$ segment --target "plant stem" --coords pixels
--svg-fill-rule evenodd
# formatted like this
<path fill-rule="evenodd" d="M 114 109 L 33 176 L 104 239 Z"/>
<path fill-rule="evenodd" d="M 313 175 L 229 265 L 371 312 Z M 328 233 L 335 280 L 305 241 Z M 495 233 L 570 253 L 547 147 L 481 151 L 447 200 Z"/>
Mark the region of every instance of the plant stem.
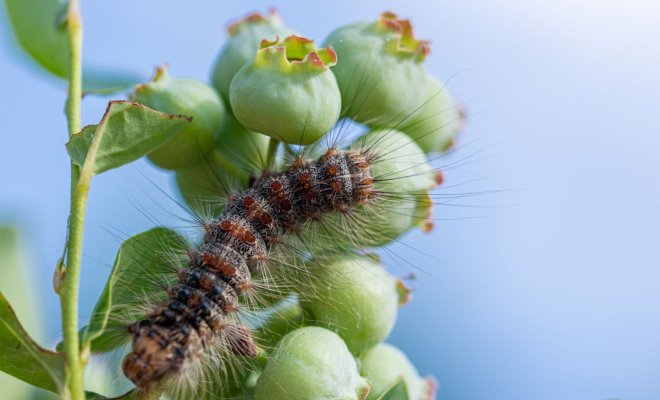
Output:
<path fill-rule="evenodd" d="M 67 19 L 67 25 L 70 49 L 70 68 L 68 92 L 66 111 L 69 133 L 69 137 L 81 130 L 81 111 L 82 89 L 82 18 L 79 9 L 79 0 L 69 0 Z"/>
<path fill-rule="evenodd" d="M 266 169 L 271 171 L 274 167 L 276 156 L 277 150 L 279 146 L 280 141 L 271 137 L 269 141 L 269 142 L 266 159 Z"/>
<path fill-rule="evenodd" d="M 71 163 L 71 198 L 68 235 L 67 239 L 67 253 L 66 266 L 63 284 L 59 293 L 61 306 L 64 349 L 66 360 L 66 376 L 68 393 L 62 393 L 61 398 L 69 398 L 73 400 L 85 400 L 83 374 L 85 362 L 81 357 L 78 327 L 78 297 L 85 211 L 89 184 L 89 180 L 85 181 L 81 180 L 78 167 Z M 82 20 L 79 10 L 79 0 L 69 0 L 67 16 L 67 26 L 70 48 L 70 68 L 68 94 L 66 109 L 69 137 L 81 130 L 82 68 Z"/>

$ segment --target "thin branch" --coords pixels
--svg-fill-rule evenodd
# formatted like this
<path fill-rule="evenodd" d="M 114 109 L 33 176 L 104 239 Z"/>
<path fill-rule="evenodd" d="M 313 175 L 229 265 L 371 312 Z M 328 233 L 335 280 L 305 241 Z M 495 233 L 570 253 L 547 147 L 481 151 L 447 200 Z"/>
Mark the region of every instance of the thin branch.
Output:
<path fill-rule="evenodd" d="M 83 236 L 84 220 L 89 182 L 82 182 L 79 178 L 79 170 L 72 162 L 71 167 L 71 200 L 66 252 L 67 258 L 63 271 L 55 271 L 61 275 L 63 282 L 59 293 L 62 313 L 62 324 L 64 344 L 64 351 L 66 359 L 66 380 L 68 391 L 60 394 L 61 399 L 85 400 L 83 376 L 85 361 L 81 356 L 78 329 L 78 298 Z M 69 0 L 67 15 L 67 26 L 70 48 L 70 63 L 68 96 L 66 104 L 66 110 L 69 138 L 81 130 L 82 68 L 82 18 L 79 11 L 79 0 Z"/>

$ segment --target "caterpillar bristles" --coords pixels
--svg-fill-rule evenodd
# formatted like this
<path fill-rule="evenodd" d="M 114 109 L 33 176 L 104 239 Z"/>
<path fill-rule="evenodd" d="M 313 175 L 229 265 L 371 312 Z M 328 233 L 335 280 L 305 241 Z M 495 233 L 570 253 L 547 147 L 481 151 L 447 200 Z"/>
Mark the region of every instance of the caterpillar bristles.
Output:
<path fill-rule="evenodd" d="M 131 325 L 133 349 L 125 358 L 122 365 L 125 375 L 141 389 L 147 389 L 160 382 L 183 373 L 200 360 L 206 350 L 214 347 L 216 340 L 227 344 L 233 353 L 249 356 L 255 356 L 257 351 L 248 328 L 226 322 L 238 308 L 238 296 L 252 290 L 251 273 L 268 270 L 262 265 L 268 261 L 270 249 L 283 241 L 285 233 L 299 232 L 308 221 L 321 219 L 327 212 L 346 213 L 357 206 L 371 200 L 374 192 L 373 181 L 366 155 L 356 152 L 330 149 L 317 161 L 299 160 L 284 172 L 266 174 L 250 189 L 233 197 L 222 215 L 205 226 L 204 244 L 190 252 L 188 267 L 178 271 L 179 284 L 169 290 L 169 300 L 149 313 L 146 318 Z"/>

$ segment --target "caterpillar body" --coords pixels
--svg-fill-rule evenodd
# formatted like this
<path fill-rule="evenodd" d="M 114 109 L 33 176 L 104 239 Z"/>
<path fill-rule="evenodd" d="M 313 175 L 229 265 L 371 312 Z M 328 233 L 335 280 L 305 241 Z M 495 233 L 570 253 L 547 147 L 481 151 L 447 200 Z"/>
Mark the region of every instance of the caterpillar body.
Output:
<path fill-rule="evenodd" d="M 238 310 L 238 299 L 253 289 L 251 274 L 268 268 L 270 252 L 289 236 L 299 233 L 305 224 L 320 221 L 329 214 L 348 214 L 357 207 L 375 201 L 379 196 L 374 184 L 378 177 L 372 176 L 371 164 L 378 156 L 371 150 L 340 150 L 331 147 L 317 160 L 298 159 L 284 171 L 264 173 L 249 189 L 232 197 L 222 214 L 204 225 L 205 233 L 203 245 L 189 251 L 188 267 L 178 271 L 178 283 L 168 289 L 168 300 L 153 310 L 143 319 L 130 325 L 129 331 L 132 335 L 132 350 L 123 360 L 122 367 L 125 375 L 140 389 L 145 389 L 170 377 L 181 374 L 205 356 L 205 352 L 221 341 L 234 353 L 249 356 L 256 356 L 256 347 L 249 330 L 246 326 L 229 319 L 230 314 Z"/>

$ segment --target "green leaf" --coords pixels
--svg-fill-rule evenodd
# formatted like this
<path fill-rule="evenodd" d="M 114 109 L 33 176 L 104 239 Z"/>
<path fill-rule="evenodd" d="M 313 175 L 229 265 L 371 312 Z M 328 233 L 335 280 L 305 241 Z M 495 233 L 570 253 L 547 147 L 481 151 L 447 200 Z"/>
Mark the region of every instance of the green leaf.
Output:
<path fill-rule="evenodd" d="M 177 259 L 176 255 L 186 254 L 189 246 L 186 240 L 174 231 L 162 227 L 158 227 L 129 238 L 120 247 L 111 273 L 105 288 L 94 309 L 90 321 L 83 334 L 83 345 L 90 343 L 92 352 L 107 352 L 121 345 L 127 338 L 125 321 L 133 321 L 140 317 L 140 309 L 135 307 L 144 300 L 145 296 L 167 295 L 162 288 L 162 284 L 173 283 L 176 279 L 176 275 L 172 273 L 172 267 L 184 266 L 175 263 L 183 263 L 183 258 Z"/>
<path fill-rule="evenodd" d="M 23 397 L 17 397 L 21 399 L 38 400 L 57 400 L 59 399 L 58 395 L 52 392 L 47 391 L 31 387 L 32 389 L 31 393 L 27 396 Z M 15 397 L 11 397 L 12 399 Z"/>
<path fill-rule="evenodd" d="M 92 392 L 85 392 L 85 400 L 139 400 L 137 399 L 143 400 L 140 398 L 139 391 L 135 390 L 130 390 L 130 391 L 118 397 L 109 398 Z"/>
<path fill-rule="evenodd" d="M 85 394 L 85 399 L 88 400 L 105 400 L 108 398 L 106 397 L 93 392 L 86 391 Z"/>
<path fill-rule="evenodd" d="M 15 307 L 15 312 L 20 315 L 24 326 L 27 331 L 38 336 L 41 332 L 37 310 L 34 306 L 37 301 L 35 299 L 36 295 L 26 281 L 26 276 L 30 276 L 29 254 L 22 245 L 17 230 L 9 226 L 0 226 L 0 290 Z M 2 398 L 15 399 L 29 398 L 38 399 L 54 399 L 54 394 L 37 388 L 10 375 L 0 372 L 0 385 Z"/>
<path fill-rule="evenodd" d="M 380 396 L 377 400 L 409 400 L 408 391 L 406 383 L 402 379 L 397 383 Z"/>
<path fill-rule="evenodd" d="M 0 370 L 35 386 L 55 392 L 64 385 L 64 359 L 61 354 L 51 352 L 42 348 L 34 342 L 20 324 L 15 314 L 4 295 L 0 292 Z"/>
<path fill-rule="evenodd" d="M 0 11 L 0 35 L 4 40 L 9 55 L 16 60 L 42 72 L 42 68 L 60 78 L 68 79 L 69 70 L 69 46 L 66 29 L 66 14 L 67 0 L 5 0 L 6 6 L 6 12 Z M 137 84 L 145 81 L 147 77 L 132 71 L 111 67 L 99 67 L 87 65 L 83 65 L 83 94 L 107 95 L 128 89 Z M 52 35 L 36 34 L 41 29 L 54 33 L 59 45 L 53 45 Z M 52 21 L 52 23 L 38 23 L 43 20 Z M 62 51 L 53 51 L 61 47 Z"/>
<path fill-rule="evenodd" d="M 48 71 L 64 79 L 68 76 L 70 65 L 69 58 L 70 50 L 66 28 L 67 1 L 63 0 L 5 0 L 8 15 L 17 42 L 35 61 Z"/>
<path fill-rule="evenodd" d="M 271 314 L 262 326 L 252 332 L 260 346 L 274 347 L 284 335 L 292 331 L 305 325 L 307 316 L 305 315 L 304 311 L 297 302 L 288 303 L 275 307 Z"/>
<path fill-rule="evenodd" d="M 40 330 L 39 317 L 35 305 L 35 294 L 30 292 L 33 286 L 27 284 L 26 279 L 34 271 L 29 268 L 27 251 L 21 245 L 19 233 L 15 228 L 8 226 L 0 226 L 0 289 L 8 300 L 15 305 L 15 310 L 19 315 L 20 313 L 25 329 L 38 337 Z"/>
<path fill-rule="evenodd" d="M 168 114 L 157 111 L 138 103 L 126 101 L 110 101 L 101 122 L 97 125 L 88 125 L 80 132 L 72 136 L 66 147 L 73 162 L 81 167 L 90 168 L 93 174 L 97 174 L 118 167 L 136 160 L 170 141 L 190 122 L 192 118 L 179 115 Z"/>

